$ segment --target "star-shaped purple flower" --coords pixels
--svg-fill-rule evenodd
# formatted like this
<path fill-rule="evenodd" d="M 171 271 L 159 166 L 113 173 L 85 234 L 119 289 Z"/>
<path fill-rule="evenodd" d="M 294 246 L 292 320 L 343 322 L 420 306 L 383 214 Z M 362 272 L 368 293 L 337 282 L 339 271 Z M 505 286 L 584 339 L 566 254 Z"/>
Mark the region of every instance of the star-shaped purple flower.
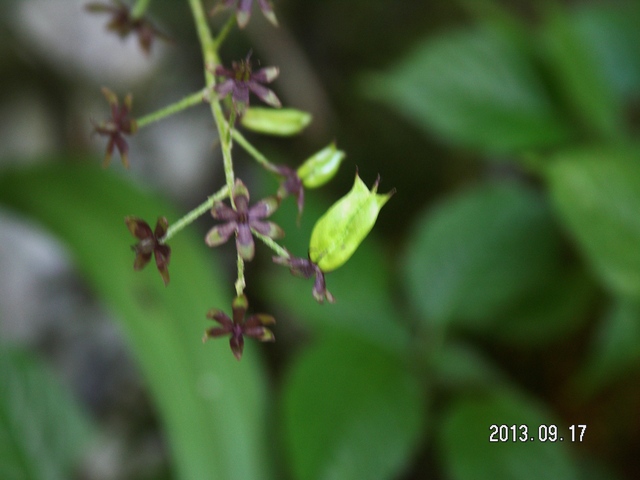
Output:
<path fill-rule="evenodd" d="M 122 162 L 125 168 L 129 168 L 127 153 L 128 153 L 128 145 L 124 137 L 125 134 L 129 135 L 137 132 L 137 125 L 135 120 L 129 117 L 132 106 L 132 98 L 131 94 L 126 96 L 122 105 L 120 105 L 116 94 L 104 86 L 102 89 L 103 94 L 109 103 L 111 108 L 111 118 L 108 120 L 99 124 L 94 124 L 94 133 L 109 137 L 105 157 L 103 163 L 103 167 L 108 167 L 110 163 L 114 148 L 117 149 L 120 154 Z"/>
<path fill-rule="evenodd" d="M 215 74 L 226 79 L 219 83 L 214 88 L 220 99 L 224 98 L 228 95 L 231 94 L 235 110 L 240 116 L 249 105 L 249 100 L 250 92 L 252 92 L 265 103 L 269 105 L 277 108 L 281 107 L 281 102 L 273 91 L 261 84 L 272 82 L 279 74 L 279 69 L 273 66 L 262 68 L 253 73 L 250 61 L 251 51 L 245 59 L 236 62 L 232 62 L 232 68 L 228 69 L 221 65 L 217 66 L 214 71 Z"/>
<path fill-rule="evenodd" d="M 125 222 L 129 230 L 139 241 L 136 245 L 132 246 L 132 250 L 136 253 L 134 264 L 134 270 L 140 270 L 145 267 L 151 258 L 152 254 L 155 256 L 156 266 L 162 277 L 166 286 L 169 282 L 169 276 L 168 267 L 170 259 L 171 250 L 169 246 L 161 243 L 160 241 L 166 234 L 168 227 L 168 220 L 164 217 L 159 217 L 153 232 L 149 225 L 144 221 L 134 216 L 126 216 Z"/>
<path fill-rule="evenodd" d="M 216 202 L 212 209 L 212 216 L 218 220 L 222 220 L 226 222 L 213 227 L 207 234 L 205 238 L 207 245 L 214 247 L 225 243 L 234 232 L 236 236 L 236 248 L 241 257 L 245 260 L 252 260 L 255 252 L 255 247 L 252 230 L 271 238 L 281 238 L 285 232 L 275 223 L 263 220 L 271 215 L 279 206 L 279 201 L 277 197 L 268 197 L 258 202 L 249 208 L 249 193 L 245 185 L 240 179 L 236 179 L 232 194 L 235 209 L 221 202 Z"/>
<path fill-rule="evenodd" d="M 237 3 L 236 12 L 236 19 L 239 27 L 244 28 L 248 23 L 250 19 L 253 0 L 223 0 L 224 7 L 230 7 L 235 3 Z M 258 0 L 259 6 L 263 14 L 275 27 L 278 23 L 270 1 L 266 0 Z"/>
<path fill-rule="evenodd" d="M 256 314 L 249 316 L 245 321 L 245 315 L 248 308 L 248 302 L 245 295 L 240 295 L 233 300 L 232 307 L 233 320 L 223 311 L 216 309 L 211 309 L 207 314 L 208 318 L 217 322 L 220 326 L 207 329 L 203 338 L 203 342 L 211 338 L 215 338 L 230 334 L 230 346 L 233 353 L 237 360 L 241 360 L 244 344 L 244 336 L 255 338 L 263 342 L 271 342 L 275 341 L 274 335 L 266 326 L 275 324 L 275 320 L 273 316 L 265 314 Z"/>

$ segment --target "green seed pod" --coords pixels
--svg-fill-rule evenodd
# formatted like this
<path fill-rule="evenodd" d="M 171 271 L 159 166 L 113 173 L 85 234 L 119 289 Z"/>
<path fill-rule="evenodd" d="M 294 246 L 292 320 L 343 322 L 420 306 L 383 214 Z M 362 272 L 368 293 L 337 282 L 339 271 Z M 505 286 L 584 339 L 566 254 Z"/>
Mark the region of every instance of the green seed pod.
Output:
<path fill-rule="evenodd" d="M 278 136 L 291 136 L 300 133 L 311 121 L 312 117 L 309 113 L 294 109 L 278 109 L 255 107 L 248 107 L 241 118 L 241 122 L 244 127 L 250 130 L 260 133 Z"/>
<path fill-rule="evenodd" d="M 344 151 L 337 149 L 333 142 L 330 145 L 319 151 L 306 160 L 298 169 L 297 173 L 306 188 L 316 188 L 321 186 L 328 182 L 337 172 L 342 161 L 346 155 Z"/>
<path fill-rule="evenodd" d="M 311 235 L 309 250 L 309 254 L 311 261 L 317 264 L 324 273 L 334 270 L 344 264 L 352 255 L 373 227 L 380 210 L 390 197 L 395 193 L 395 189 L 386 194 L 377 194 L 378 178 L 370 191 L 356 173 L 355 182 L 350 192 L 335 203 L 316 223 Z"/>

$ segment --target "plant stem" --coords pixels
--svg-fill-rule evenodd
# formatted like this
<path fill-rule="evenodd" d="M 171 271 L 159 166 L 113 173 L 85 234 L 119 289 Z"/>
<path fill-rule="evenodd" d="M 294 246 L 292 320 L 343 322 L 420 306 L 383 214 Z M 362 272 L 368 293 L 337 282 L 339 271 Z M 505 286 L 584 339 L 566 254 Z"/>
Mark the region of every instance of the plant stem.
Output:
<path fill-rule="evenodd" d="M 279 256 L 285 258 L 290 258 L 291 256 L 288 251 L 281 246 L 272 239 L 271 238 L 261 234 L 253 229 L 251 229 L 253 235 L 264 243 L 270 248 Z"/>
<path fill-rule="evenodd" d="M 237 279 L 235 283 L 236 295 L 238 297 L 243 294 L 246 283 L 244 275 L 244 260 L 238 252 L 237 257 Z"/>
<path fill-rule="evenodd" d="M 150 0 L 138 0 L 133 8 L 132 7 L 131 14 L 131 18 L 134 19 L 138 19 L 142 17 L 147 9 L 148 6 L 150 2 Z"/>
<path fill-rule="evenodd" d="M 277 167 L 272 163 L 245 138 L 237 129 L 232 129 L 231 133 L 234 140 L 248 153 L 259 163 L 269 171 L 277 173 Z"/>
<path fill-rule="evenodd" d="M 225 24 L 213 42 L 212 48 L 218 51 L 220 46 L 224 41 L 236 23 L 235 15 L 232 15 Z"/>
<path fill-rule="evenodd" d="M 195 21 L 198 35 L 203 53 L 205 82 L 207 91 L 213 92 L 216 82 L 213 72 L 215 68 L 220 62 L 217 49 L 220 45 L 220 41 L 214 42 L 208 25 L 206 16 L 200 0 L 189 0 L 189 4 Z M 211 109 L 216 125 L 221 144 L 226 182 L 228 191 L 232 192 L 234 181 L 234 173 L 231 152 L 231 141 L 230 128 L 226 121 L 219 101 L 215 98 L 211 98 L 210 103 Z M 232 201 L 233 206 L 233 198 L 230 194 Z"/>
<path fill-rule="evenodd" d="M 136 120 L 137 127 L 140 128 L 169 116 L 183 110 L 201 103 L 203 103 L 204 99 L 205 91 L 203 90 L 194 93 L 177 102 L 162 108 L 156 111 L 146 115 Z"/>
<path fill-rule="evenodd" d="M 224 186 L 214 194 L 207 198 L 207 200 L 184 216 L 172 225 L 170 225 L 164 237 L 160 239 L 160 243 L 164 244 L 177 233 L 212 208 L 214 203 L 223 199 L 229 195 L 229 191 L 227 186 Z"/>

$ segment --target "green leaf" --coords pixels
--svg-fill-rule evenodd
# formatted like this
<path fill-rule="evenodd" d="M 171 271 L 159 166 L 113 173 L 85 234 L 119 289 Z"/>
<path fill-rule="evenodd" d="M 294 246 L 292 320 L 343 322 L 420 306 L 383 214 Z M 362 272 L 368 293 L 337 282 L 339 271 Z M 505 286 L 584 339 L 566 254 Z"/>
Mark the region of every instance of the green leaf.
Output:
<path fill-rule="evenodd" d="M 547 177 L 553 203 L 581 251 L 605 285 L 621 295 L 640 299 L 640 152 L 627 149 L 595 148 L 561 153 L 557 155 L 547 170 Z"/>
<path fill-rule="evenodd" d="M 617 138 L 621 131 L 621 119 L 622 106 L 606 78 L 605 73 L 598 63 L 591 47 L 581 36 L 574 19 L 558 8 L 552 8 L 543 32 L 547 53 L 560 89 L 584 124 L 607 138 Z"/>
<path fill-rule="evenodd" d="M 426 321 L 440 324 L 457 321 L 478 326 L 492 322 L 501 313 L 517 304 L 530 291 L 541 285 L 555 269 L 558 256 L 559 240 L 551 215 L 543 198 L 537 192 L 516 183 L 488 183 L 476 187 L 446 200 L 418 221 L 416 230 L 410 242 L 404 262 L 404 268 L 408 291 L 411 299 Z"/>
<path fill-rule="evenodd" d="M 591 355 L 583 370 L 575 380 L 582 390 L 588 394 L 621 380 L 634 371 L 640 370 L 640 304 L 621 301 L 613 306 L 604 318 L 596 334 Z"/>
<path fill-rule="evenodd" d="M 509 345 L 524 345 L 536 347 L 549 344 L 575 331 L 589 318 L 588 314 L 593 302 L 596 286 L 591 278 L 587 278 L 583 271 L 567 271 L 559 270 L 555 275 L 551 275 L 544 284 L 528 293 L 515 307 L 500 315 L 489 332 L 492 338 Z"/>
<path fill-rule="evenodd" d="M 505 391 L 500 391 L 489 397 L 467 398 L 455 402 L 445 415 L 439 435 L 448 478 L 455 480 L 534 480 L 545 478 L 572 480 L 577 478 L 576 468 L 570 459 L 566 447 L 570 440 L 570 432 L 535 405 L 528 401 Z M 534 437 L 535 441 L 519 442 L 490 442 L 491 425 L 526 425 L 528 429 L 528 438 Z M 563 442 L 540 442 L 539 429 L 541 425 L 556 425 L 558 429 L 558 436 L 563 438 Z M 516 433 L 520 434 L 521 430 L 517 428 Z"/>
<path fill-rule="evenodd" d="M 530 148 L 552 146 L 567 139 L 571 128 L 561 121 L 526 51 L 518 49 L 517 43 L 511 41 L 502 34 L 487 27 L 466 31 L 451 32 L 423 42 L 406 58 L 387 73 L 367 76 L 364 86 L 371 97 L 385 102 L 430 133 L 434 131 L 450 142 L 490 151 L 506 152 Z"/>
<path fill-rule="evenodd" d="M 334 337 L 325 338 L 306 352 L 296 363 L 285 382 L 283 407 L 287 449 L 295 478 L 299 480 L 328 480 L 365 479 L 370 480 L 396 478 L 409 463 L 424 430 L 424 395 L 416 379 L 407 372 L 399 359 L 371 345 L 352 338 Z"/>
<path fill-rule="evenodd" d="M 640 28 L 640 8 L 630 3 L 626 5 L 618 5 L 616 9 L 610 6 L 592 5 L 584 5 L 572 15 L 573 28 L 597 64 L 598 71 L 602 72 L 604 79 L 620 100 L 625 101 L 634 97 L 638 99 L 640 92 Z"/>
<path fill-rule="evenodd" d="M 469 345 L 458 343 L 446 342 L 439 350 L 435 358 L 433 374 L 438 385 L 447 389 L 457 388 L 461 389 L 480 388 L 504 384 L 505 380 L 501 372 L 484 356 Z"/>
<path fill-rule="evenodd" d="M 258 345 L 247 344 L 242 362 L 237 363 L 225 341 L 202 344 L 201 337 L 209 322 L 204 315 L 212 306 L 230 311 L 231 302 L 213 274 L 220 270 L 205 249 L 202 238 L 187 230 L 169 242 L 172 249 L 170 270 L 171 282 L 166 289 L 152 262 L 143 272 L 133 272 L 134 255 L 130 248 L 136 241 L 125 226 L 124 216 L 133 214 L 152 222 L 160 215 L 167 216 L 170 224 L 179 217 L 167 203 L 142 191 L 110 172 L 87 166 L 57 164 L 21 171 L 4 172 L 0 179 L 0 202 L 38 220 L 65 241 L 83 274 L 94 289 L 114 311 L 122 324 L 141 367 L 162 420 L 180 479 L 222 478 L 227 479 L 268 478 L 270 470 L 265 451 L 265 384 L 255 356 Z"/>
<path fill-rule="evenodd" d="M 0 478 L 11 480 L 62 480 L 70 478 L 83 452 L 91 443 L 93 435 L 93 427 L 84 413 L 43 363 L 30 354 L 2 345 L 0 349 L 0 382 L 2 394 L 0 396 Z"/>

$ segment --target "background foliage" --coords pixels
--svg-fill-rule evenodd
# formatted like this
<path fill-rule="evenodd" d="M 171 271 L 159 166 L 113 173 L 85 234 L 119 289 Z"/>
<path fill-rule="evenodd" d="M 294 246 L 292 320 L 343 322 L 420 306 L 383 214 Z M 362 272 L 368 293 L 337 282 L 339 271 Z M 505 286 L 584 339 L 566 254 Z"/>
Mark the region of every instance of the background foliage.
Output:
<path fill-rule="evenodd" d="M 248 344 L 242 363 L 237 363 L 223 342 L 200 344 L 207 309 L 230 303 L 227 250 L 213 254 L 202 245 L 206 222 L 172 241 L 172 284 L 165 289 L 155 271 L 133 272 L 124 215 L 180 217 L 174 204 L 196 205 L 222 181 L 221 170 L 204 170 L 213 182 L 194 190 L 194 198 L 173 198 L 160 178 L 151 175 L 152 192 L 140 185 L 162 155 L 130 174 L 100 170 L 96 143 L 76 131 L 73 88 L 100 94 L 95 80 L 45 60 L 3 19 L 19 48 L 2 47 L 4 101 L 14 91 L 46 99 L 59 139 L 31 157 L 17 150 L 1 152 L 0 201 L 5 211 L 36 222 L 65 244 L 80 275 L 121 326 L 156 421 L 139 429 L 157 431 L 167 446 L 156 466 L 120 473 L 118 478 L 467 479 L 593 479 L 638 478 L 640 339 L 640 149 L 637 144 L 640 94 L 640 8 L 633 2 L 578 2 L 530 8 L 485 1 L 433 6 L 423 1 L 276 1 L 282 27 L 276 34 L 257 23 L 249 33 L 264 64 L 282 63 L 281 98 L 314 114 L 314 127 L 289 148 L 280 140 L 257 139 L 272 155 L 293 166 L 333 135 L 349 157 L 327 195 L 309 193 L 301 225 L 296 227 L 294 202 L 288 202 L 273 217 L 287 231 L 286 248 L 304 256 L 311 227 L 332 198 L 349 190 L 356 164 L 367 185 L 380 171 L 382 192 L 394 185 L 398 191 L 381 214 L 373 233 L 345 266 L 326 277 L 336 305 L 318 305 L 311 296 L 311 283 L 293 278 L 265 254 L 247 267 L 260 280 L 248 290 L 257 310 L 276 314 L 276 345 Z M 3 478 L 99 478 L 91 466 L 110 423 L 68 385 L 64 372 L 52 373 L 42 343 L 23 344 L 7 335 L 0 344 L 0 471 Z M 153 81 L 171 93 L 181 81 L 198 88 L 202 68 L 188 10 L 182 3 L 155 0 L 151 11 L 176 40 L 166 55 L 181 58 L 182 74 L 160 60 L 156 76 L 132 86 L 138 113 L 153 104 Z M 526 425 L 535 437 L 540 425 L 557 425 L 564 442 L 489 442 L 490 424 Z M 276 182 L 262 181 L 248 160 L 244 171 L 256 189 L 273 192 Z M 587 424 L 583 441 L 570 441 L 569 425 Z M 243 58 L 248 47 L 239 36 L 232 47 Z M 3 122 L 20 113 L 4 109 Z M 117 413 L 127 422 L 136 410 Z M 146 152 L 132 152 L 132 164 Z"/>

